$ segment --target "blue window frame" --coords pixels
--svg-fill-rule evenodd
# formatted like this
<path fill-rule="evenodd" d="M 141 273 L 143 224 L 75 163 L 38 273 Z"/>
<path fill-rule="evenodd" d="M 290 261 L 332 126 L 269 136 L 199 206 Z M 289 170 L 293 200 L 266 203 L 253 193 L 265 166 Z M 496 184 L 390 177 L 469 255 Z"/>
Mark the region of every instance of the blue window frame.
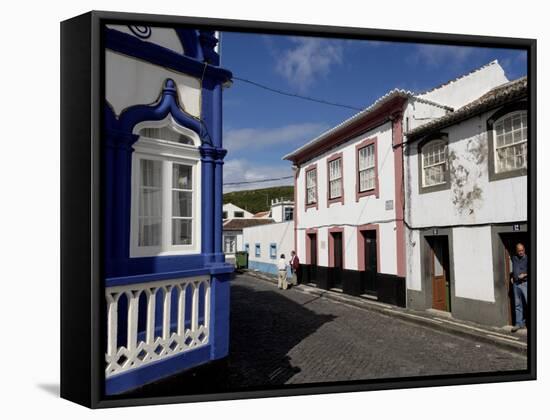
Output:
<path fill-rule="evenodd" d="M 244 250 L 248 253 L 249 253 L 249 245 L 247 242 L 244 246 Z"/>
<path fill-rule="evenodd" d="M 277 245 L 275 243 L 271 243 L 270 246 L 270 258 L 272 259 L 276 259 L 277 257 Z"/>
<path fill-rule="evenodd" d="M 256 257 L 260 257 L 261 255 L 261 251 L 260 244 L 255 244 L 255 255 Z"/>

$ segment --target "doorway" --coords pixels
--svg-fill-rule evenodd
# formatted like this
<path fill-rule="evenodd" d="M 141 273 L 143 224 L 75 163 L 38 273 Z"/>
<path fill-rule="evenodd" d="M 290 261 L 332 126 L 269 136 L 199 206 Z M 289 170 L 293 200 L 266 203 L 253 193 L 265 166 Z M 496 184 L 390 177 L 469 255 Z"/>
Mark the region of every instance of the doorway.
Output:
<path fill-rule="evenodd" d="M 507 303 L 506 305 L 508 314 L 508 325 L 515 325 L 515 310 L 514 293 L 511 281 L 512 275 L 512 263 L 511 259 L 514 254 L 515 256 L 515 248 L 518 243 L 522 243 L 525 248 L 526 255 L 529 255 L 529 236 L 527 232 L 508 232 L 499 234 L 503 245 L 504 259 L 504 275 L 502 279 L 505 285 L 507 299 Z"/>
<path fill-rule="evenodd" d="M 343 234 L 339 230 L 334 232 L 330 232 L 332 243 L 332 268 L 333 266 L 332 275 L 331 288 L 339 289 L 342 290 L 343 251 Z"/>
<path fill-rule="evenodd" d="M 426 237 L 429 248 L 429 264 L 432 289 L 432 308 L 443 311 L 451 312 L 451 279 L 449 265 L 449 253 L 448 236 L 436 236 Z"/>
<path fill-rule="evenodd" d="M 307 277 L 309 285 L 316 286 L 317 282 L 317 267 L 318 263 L 317 244 L 317 233 L 307 233 L 307 246 L 308 254 L 309 258 L 307 262 L 308 264 L 308 275 Z"/>
<path fill-rule="evenodd" d="M 364 249 L 364 270 L 365 270 L 363 286 L 363 293 L 370 294 L 376 294 L 376 275 L 378 271 L 377 242 L 377 234 L 376 230 L 363 230 L 361 233 L 364 246 L 363 251 Z"/>

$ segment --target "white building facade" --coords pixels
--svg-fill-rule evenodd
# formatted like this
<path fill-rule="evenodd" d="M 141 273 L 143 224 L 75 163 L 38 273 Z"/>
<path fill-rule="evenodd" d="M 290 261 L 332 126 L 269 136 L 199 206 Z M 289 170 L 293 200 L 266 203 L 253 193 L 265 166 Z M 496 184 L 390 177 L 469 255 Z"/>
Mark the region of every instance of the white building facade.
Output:
<path fill-rule="evenodd" d="M 272 274 L 277 274 L 277 263 L 281 255 L 284 254 L 286 259 L 290 261 L 290 253 L 294 248 L 294 223 L 293 219 L 294 209 L 294 204 L 291 200 L 276 199 L 271 201 L 271 208 L 270 212 L 274 223 L 246 228 L 243 229 L 243 242 L 244 246 L 243 250 L 248 252 L 248 268 L 254 270 Z"/>
<path fill-rule="evenodd" d="M 406 287 L 407 264 L 406 260 L 405 187 L 403 146 L 405 139 L 402 133 L 453 112 L 454 108 L 470 98 L 456 92 L 467 88 L 470 95 L 478 97 L 507 80 L 501 67 L 495 61 L 461 78 L 421 95 L 396 89 L 377 100 L 374 104 L 331 129 L 284 157 L 293 163 L 295 171 L 295 248 L 303 265 L 300 274 L 301 282 L 312 283 L 322 289 L 331 289 L 354 295 L 359 295 L 402 306 L 406 305 Z"/>
<path fill-rule="evenodd" d="M 408 133 L 405 157 L 406 199 L 405 218 L 408 222 L 407 237 L 407 306 L 418 309 L 435 309 L 451 313 L 454 317 L 491 325 L 502 326 L 513 323 L 512 301 L 510 295 L 510 258 L 518 241 L 528 247 L 527 216 L 527 149 L 528 143 L 527 82 L 525 78 L 499 86 L 478 99 L 448 115 Z"/>

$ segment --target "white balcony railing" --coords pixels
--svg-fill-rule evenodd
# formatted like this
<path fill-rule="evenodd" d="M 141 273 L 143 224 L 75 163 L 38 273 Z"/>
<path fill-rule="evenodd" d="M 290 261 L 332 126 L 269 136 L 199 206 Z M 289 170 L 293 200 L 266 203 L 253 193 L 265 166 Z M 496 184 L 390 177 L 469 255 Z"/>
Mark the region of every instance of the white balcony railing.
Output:
<path fill-rule="evenodd" d="M 134 369 L 154 361 L 165 359 L 207 344 L 209 340 L 210 303 L 211 297 L 209 275 L 184 279 L 175 279 L 147 282 L 106 288 L 107 313 L 107 343 L 105 376 L 108 377 Z M 123 294 L 127 298 L 127 317 L 126 346 L 117 345 L 120 301 Z M 177 314 L 175 320 L 171 320 L 173 293 L 177 293 Z M 145 327 L 144 334 L 138 334 L 138 322 L 139 318 L 145 318 Z M 160 325 L 156 315 L 156 306 L 159 299 L 162 305 Z M 191 300 L 190 320 L 186 318 L 186 301 Z M 145 301 L 140 306 L 140 296 L 145 295 Z M 146 311 L 145 315 L 140 315 L 140 310 Z M 199 305 L 200 299 L 205 304 Z M 163 297 L 158 298 L 159 292 Z M 191 298 L 186 297 L 191 293 Z"/>

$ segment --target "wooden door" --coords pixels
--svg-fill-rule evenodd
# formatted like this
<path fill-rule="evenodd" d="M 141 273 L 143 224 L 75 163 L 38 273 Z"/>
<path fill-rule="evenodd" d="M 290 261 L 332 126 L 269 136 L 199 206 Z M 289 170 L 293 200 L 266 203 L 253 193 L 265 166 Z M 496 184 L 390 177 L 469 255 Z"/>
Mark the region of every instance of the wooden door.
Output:
<path fill-rule="evenodd" d="M 342 237 L 342 233 L 340 232 L 334 232 L 333 234 L 332 232 L 334 244 L 334 254 L 333 258 L 334 263 L 334 267 L 339 268 L 343 268 L 343 258 Z"/>
<path fill-rule="evenodd" d="M 378 271 L 377 250 L 376 231 L 372 230 L 362 231 L 364 243 L 364 258 L 365 276 L 364 293 L 372 292 L 376 290 L 376 274 Z"/>
<path fill-rule="evenodd" d="M 343 253 L 342 232 L 331 232 L 333 243 L 333 267 L 331 271 L 331 281 L 330 288 L 342 289 L 343 285 L 342 286 Z"/>
<path fill-rule="evenodd" d="M 309 234 L 310 252 L 311 261 L 310 262 L 311 265 L 317 265 L 317 235 L 315 234 Z"/>
<path fill-rule="evenodd" d="M 448 279 L 448 271 L 446 261 L 446 246 L 447 248 L 446 238 L 440 237 L 434 237 L 431 245 L 432 279 L 432 308 L 445 311 L 450 311 L 449 299 L 450 291 L 450 285 Z"/>

